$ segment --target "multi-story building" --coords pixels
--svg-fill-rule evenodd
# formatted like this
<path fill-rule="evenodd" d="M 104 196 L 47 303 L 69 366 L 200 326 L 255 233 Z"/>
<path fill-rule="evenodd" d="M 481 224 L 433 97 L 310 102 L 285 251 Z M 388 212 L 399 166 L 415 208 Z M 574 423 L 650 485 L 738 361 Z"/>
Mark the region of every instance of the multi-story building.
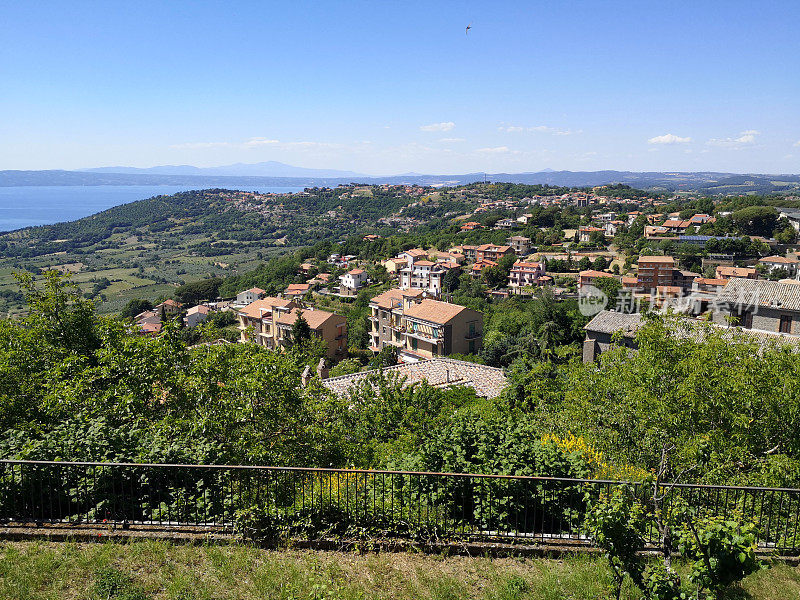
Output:
<path fill-rule="evenodd" d="M 437 296 L 441 294 L 444 278 L 448 272 L 459 267 L 456 263 L 449 262 L 445 263 L 436 263 L 425 260 L 416 260 L 413 265 L 404 268 L 400 270 L 400 283 L 399 287 L 402 289 L 419 289 L 424 291 L 431 295 Z"/>
<path fill-rule="evenodd" d="M 759 263 L 765 267 L 769 273 L 779 269 L 785 269 L 789 277 L 794 277 L 798 272 L 798 260 L 795 258 L 791 258 L 783 256 L 771 256 L 760 259 Z"/>
<path fill-rule="evenodd" d="M 359 289 L 362 288 L 368 279 L 366 271 L 362 269 L 352 269 L 345 274 L 339 277 L 341 283 L 340 288 L 340 294 L 351 295 L 356 294 Z"/>
<path fill-rule="evenodd" d="M 274 317 L 275 331 L 275 344 L 278 349 L 291 345 L 291 332 L 294 325 L 301 315 L 309 325 L 313 335 L 324 340 L 327 346 L 327 357 L 337 359 L 347 355 L 347 322 L 346 317 L 325 311 L 311 308 L 303 309 L 294 307 L 290 309 L 278 308 Z"/>
<path fill-rule="evenodd" d="M 531 246 L 531 242 L 530 238 L 523 236 L 512 236 L 507 239 L 507 243 L 518 256 L 523 256 L 529 253 Z"/>
<path fill-rule="evenodd" d="M 545 267 L 543 262 L 525 262 L 517 260 L 512 267 L 509 274 L 509 287 L 513 293 L 520 293 L 522 289 L 527 286 L 536 286 L 540 285 L 540 279 L 545 273 Z"/>
<path fill-rule="evenodd" d="M 461 245 L 449 249 L 449 252 L 459 254 L 464 254 L 465 260 L 471 262 L 476 260 L 476 256 L 477 246 L 471 245 Z"/>
<path fill-rule="evenodd" d="M 581 226 L 578 231 L 579 237 L 579 242 L 584 243 L 589 243 L 591 240 L 593 234 L 597 233 L 601 233 L 605 236 L 605 229 L 599 228 L 592 226 Z"/>
<path fill-rule="evenodd" d="M 511 247 L 505 245 L 501 246 L 493 244 L 484 244 L 477 247 L 475 260 L 479 262 L 485 260 L 497 262 L 503 257 L 514 253 Z"/>
<path fill-rule="evenodd" d="M 369 304 L 371 312 L 369 319 L 371 324 L 370 333 L 371 350 L 378 351 L 388 344 L 399 348 L 403 347 L 402 320 L 403 312 L 413 304 L 422 300 L 424 293 L 421 289 L 391 289 L 371 299 Z"/>
<path fill-rule="evenodd" d="M 376 352 L 388 345 L 397 346 L 400 359 L 407 362 L 457 353 L 462 354 L 479 352 L 482 346 L 483 315 L 479 312 L 462 306 L 430 299 L 421 299 L 419 295 L 410 295 L 408 290 L 391 290 L 371 300 L 371 347 Z"/>
<path fill-rule="evenodd" d="M 292 300 L 273 297 L 267 297 L 250 303 L 237 313 L 239 319 L 240 343 L 249 341 L 271 349 L 276 349 L 276 330 L 274 320 L 277 311 L 281 309 L 289 310 L 297 306 Z"/>
<path fill-rule="evenodd" d="M 580 271 L 578 275 L 578 284 L 577 286 L 579 290 L 586 285 L 593 285 L 595 281 L 600 278 L 617 278 L 613 275 L 605 272 L 590 269 L 588 270 Z"/>
<path fill-rule="evenodd" d="M 640 256 L 637 265 L 637 274 L 639 282 L 639 287 L 648 292 L 655 290 L 660 286 L 671 286 L 673 282 L 673 270 L 675 265 L 674 260 L 671 256 Z"/>

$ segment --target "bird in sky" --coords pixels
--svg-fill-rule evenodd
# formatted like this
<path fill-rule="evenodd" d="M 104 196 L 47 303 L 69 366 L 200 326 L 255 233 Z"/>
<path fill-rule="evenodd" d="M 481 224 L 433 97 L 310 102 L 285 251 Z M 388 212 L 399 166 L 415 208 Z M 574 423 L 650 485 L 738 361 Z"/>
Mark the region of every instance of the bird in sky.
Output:
<path fill-rule="evenodd" d="M 471 23 L 467 25 L 465 31 L 465 35 L 467 35 L 469 30 L 470 30 L 472 26 Z"/>

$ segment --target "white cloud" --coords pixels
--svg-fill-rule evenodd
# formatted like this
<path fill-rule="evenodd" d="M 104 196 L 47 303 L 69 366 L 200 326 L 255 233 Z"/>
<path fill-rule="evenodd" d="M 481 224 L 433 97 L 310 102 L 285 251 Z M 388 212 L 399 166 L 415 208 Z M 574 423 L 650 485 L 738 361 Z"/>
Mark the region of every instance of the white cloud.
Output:
<path fill-rule="evenodd" d="M 799 140 L 792 145 L 795 147 L 800 147 L 800 140 Z"/>
<path fill-rule="evenodd" d="M 485 154 L 510 154 L 516 152 L 505 146 L 500 146 L 498 147 L 490 147 L 482 148 L 475 150 L 475 152 Z"/>
<path fill-rule="evenodd" d="M 509 133 L 519 133 L 523 132 L 534 133 L 548 133 L 553 135 L 564 136 L 582 133 L 582 130 L 565 130 L 543 125 L 529 127 L 525 127 L 514 125 L 506 125 L 502 124 L 498 127 L 498 131 Z"/>
<path fill-rule="evenodd" d="M 420 129 L 421 131 L 432 132 L 446 132 L 452 130 L 455 126 L 455 122 L 440 122 L 421 126 Z"/>
<path fill-rule="evenodd" d="M 453 137 L 451 138 L 441 138 L 437 141 L 444 143 L 451 143 L 464 142 L 467 140 L 464 138 Z"/>
<path fill-rule="evenodd" d="M 648 139 L 648 144 L 655 144 L 668 145 L 690 143 L 693 139 L 690 137 L 682 137 L 670 133 L 658 136 Z"/>
<path fill-rule="evenodd" d="M 266 145 L 278 144 L 280 140 L 269 139 L 261 137 L 255 137 L 250 139 L 243 144 L 248 147 L 256 147 Z"/>
<path fill-rule="evenodd" d="M 202 149 L 211 148 L 230 147 L 234 145 L 229 142 L 190 142 L 188 143 L 174 144 L 170 146 L 170 148 L 179 149 Z"/>
<path fill-rule="evenodd" d="M 741 132 L 738 137 L 720 138 L 713 138 L 708 141 L 707 144 L 713 146 L 725 148 L 739 149 L 748 146 L 753 145 L 756 141 L 756 136 L 760 135 L 759 131 L 750 129 Z"/>

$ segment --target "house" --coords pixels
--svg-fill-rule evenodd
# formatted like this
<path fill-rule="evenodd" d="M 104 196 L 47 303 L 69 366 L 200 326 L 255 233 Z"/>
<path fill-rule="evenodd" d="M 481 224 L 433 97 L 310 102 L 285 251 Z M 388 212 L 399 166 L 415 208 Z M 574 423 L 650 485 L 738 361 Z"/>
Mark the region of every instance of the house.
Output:
<path fill-rule="evenodd" d="M 623 288 L 632 289 L 638 288 L 638 278 L 629 276 L 622 276 L 621 281 Z"/>
<path fill-rule="evenodd" d="M 493 244 L 484 244 L 476 247 L 476 261 L 481 261 L 485 260 L 498 262 L 503 256 L 514 254 L 511 247 L 505 245 L 501 246 Z"/>
<path fill-rule="evenodd" d="M 684 292 L 688 292 L 693 288 L 695 280 L 701 277 L 701 274 L 686 270 L 674 269 L 672 271 L 672 282 L 670 285 L 680 288 Z"/>
<path fill-rule="evenodd" d="M 188 309 L 184 318 L 184 323 L 187 328 L 191 328 L 203 322 L 208 318 L 212 311 L 212 309 L 205 305 L 198 305 Z"/>
<path fill-rule="evenodd" d="M 180 313 L 181 311 L 182 304 L 172 299 L 168 299 L 163 302 L 155 306 L 154 308 L 159 314 L 163 313 L 168 316 L 174 315 Z"/>
<path fill-rule="evenodd" d="M 660 286 L 670 286 L 673 282 L 673 270 L 675 265 L 673 257 L 669 256 L 640 256 L 637 263 L 637 275 L 640 287 L 649 292 Z"/>
<path fill-rule="evenodd" d="M 518 256 L 523 256 L 529 253 L 531 248 L 531 239 L 524 236 L 512 236 L 507 239 L 507 243 Z"/>
<path fill-rule="evenodd" d="M 476 256 L 477 246 L 471 245 L 461 245 L 449 249 L 449 252 L 457 254 L 463 254 L 466 261 L 476 261 Z"/>
<path fill-rule="evenodd" d="M 661 225 L 644 225 L 644 237 L 650 240 L 650 239 L 664 237 L 669 235 L 669 232 L 666 227 L 662 227 Z"/>
<path fill-rule="evenodd" d="M 254 287 L 247 290 L 238 293 L 236 297 L 236 304 L 240 305 L 245 306 L 260 299 L 264 297 L 266 293 L 265 291 L 256 287 Z"/>
<path fill-rule="evenodd" d="M 421 289 L 391 289 L 370 299 L 370 339 L 371 349 L 376 352 L 388 345 L 393 345 L 399 348 L 403 347 L 402 324 L 402 316 L 405 309 L 422 300 L 424 293 Z"/>
<path fill-rule="evenodd" d="M 713 316 L 714 323 L 727 324 L 730 317 L 734 318 L 736 323 L 747 329 L 796 335 L 800 335 L 800 283 L 789 283 L 733 277 L 728 280 L 719 297 Z"/>
<path fill-rule="evenodd" d="M 758 263 L 765 266 L 768 273 L 771 273 L 778 269 L 783 269 L 787 271 L 788 277 L 793 277 L 797 275 L 799 261 L 795 258 L 790 258 L 782 256 L 770 256 L 761 259 Z"/>
<path fill-rule="evenodd" d="M 688 228 L 692 225 L 688 220 L 668 219 L 661 225 L 666 229 L 668 233 L 677 234 L 681 234 L 685 233 Z"/>
<path fill-rule="evenodd" d="M 595 280 L 601 278 L 615 278 L 615 276 L 609 273 L 590 269 L 590 270 L 579 271 L 578 286 L 579 291 L 584 285 L 594 285 Z"/>
<path fill-rule="evenodd" d="M 598 232 L 604 235 L 606 230 L 592 226 L 583 226 L 578 229 L 579 241 L 581 243 L 590 243 L 592 234 Z"/>
<path fill-rule="evenodd" d="M 370 241 L 368 242 L 376 241 L 382 238 L 380 237 L 382 236 L 375 234 L 368 234 L 363 237 L 364 242 L 365 241 Z"/>
<path fill-rule="evenodd" d="M 688 221 L 690 225 L 694 225 L 698 226 L 707 223 L 711 223 L 716 222 L 715 218 L 707 214 L 700 213 L 692 216 Z"/>
<path fill-rule="evenodd" d="M 593 362 L 599 355 L 615 346 L 627 347 L 634 352 L 638 347 L 636 335 L 645 322 L 640 313 L 625 313 L 603 310 L 594 317 L 584 328 L 586 335 L 583 347 L 583 363 Z M 710 324 L 683 317 L 667 324 L 676 337 L 702 341 L 709 333 L 720 335 L 725 339 L 755 343 L 761 348 L 773 345 L 784 345 L 796 351 L 800 348 L 800 336 L 781 334 L 776 331 L 762 331 L 721 325 L 716 321 Z M 763 283 L 750 280 L 730 280 L 751 283 Z M 614 340 L 614 335 L 619 335 L 618 341 Z"/>
<path fill-rule="evenodd" d="M 800 232 L 800 210 L 791 208 L 776 208 L 779 212 L 779 218 L 783 219 L 786 218 L 796 231 Z"/>
<path fill-rule="evenodd" d="M 620 230 L 624 225 L 625 227 L 625 222 L 620 220 L 614 220 L 606 223 L 604 229 L 606 237 L 614 237 Z"/>
<path fill-rule="evenodd" d="M 545 273 L 545 267 L 543 262 L 525 262 L 518 260 L 513 265 L 509 274 L 509 287 L 513 293 L 520 293 L 524 287 L 535 286 L 541 285 L 540 279 Z"/>
<path fill-rule="evenodd" d="M 507 218 L 499 220 L 495 223 L 495 229 L 512 229 L 516 226 L 516 222 L 514 219 Z"/>
<path fill-rule="evenodd" d="M 405 266 L 413 265 L 417 260 L 425 260 L 428 256 L 428 252 L 424 250 L 419 248 L 407 250 L 398 254 L 397 258 L 406 260 Z"/>
<path fill-rule="evenodd" d="M 421 302 L 413 304 L 403 311 L 402 322 L 403 345 L 398 356 L 405 362 L 414 362 L 422 359 L 453 354 L 474 354 L 480 351 L 482 344 L 483 316 L 480 312 L 458 305 L 425 298 Z"/>
<path fill-rule="evenodd" d="M 359 289 L 364 286 L 368 279 L 366 271 L 362 269 L 352 269 L 345 274 L 339 277 L 341 283 L 340 288 L 340 294 L 349 295 L 355 295 Z"/>
<path fill-rule="evenodd" d="M 533 219 L 533 214 L 529 213 L 525 213 L 516 219 L 518 223 L 520 223 L 524 225 L 528 225 Z"/>
<path fill-rule="evenodd" d="M 304 283 L 300 284 L 290 284 L 284 292 L 284 296 L 289 299 L 298 300 L 303 298 L 312 288 L 312 284 L 308 283 Z"/>
<path fill-rule="evenodd" d="M 274 318 L 277 310 L 284 309 L 288 310 L 297 306 L 295 302 L 285 299 L 273 297 L 266 297 L 255 301 L 236 313 L 239 320 L 240 339 L 242 343 L 249 341 L 271 349 L 276 349 L 275 337 L 276 333 L 274 322 Z"/>
<path fill-rule="evenodd" d="M 313 335 L 324 340 L 327 346 L 327 356 L 332 359 L 343 357 L 347 352 L 347 322 L 345 317 L 326 311 L 315 309 L 302 309 L 294 307 L 290 309 L 278 308 L 274 319 L 275 327 L 275 344 L 277 348 L 284 348 L 290 346 L 292 342 L 291 335 L 292 328 L 300 316 L 308 323 Z"/>
<path fill-rule="evenodd" d="M 460 230 L 463 231 L 472 231 L 476 229 L 483 228 L 483 227 L 480 223 L 476 222 L 466 222 L 461 226 Z"/>
<path fill-rule="evenodd" d="M 716 278 L 728 279 L 733 278 L 757 279 L 757 272 L 756 268 L 728 266 L 719 265 L 716 268 L 715 274 Z"/>
<path fill-rule="evenodd" d="M 404 268 L 400 270 L 400 283 L 399 287 L 402 289 L 420 289 L 427 292 L 432 295 L 437 296 L 441 294 L 445 277 L 451 270 L 461 268 L 455 263 L 450 262 L 442 263 L 436 263 L 426 260 L 418 260 L 412 265 Z"/>
<path fill-rule="evenodd" d="M 411 363 L 403 363 L 378 370 L 371 370 L 322 380 L 322 385 L 338 396 L 343 397 L 347 396 L 350 390 L 360 385 L 362 381 L 378 373 L 395 378 L 404 388 L 424 381 L 433 387 L 444 388 L 455 386 L 471 387 L 479 397 L 494 398 L 500 395 L 507 385 L 507 379 L 502 369 L 468 362 L 439 357 Z"/>
<path fill-rule="evenodd" d="M 299 269 L 299 273 L 306 275 L 310 275 L 317 267 L 311 263 L 305 262 L 300 264 Z"/>
<path fill-rule="evenodd" d="M 473 264 L 470 270 L 470 274 L 473 278 L 477 278 L 481 276 L 483 270 L 490 267 L 494 267 L 498 266 L 498 262 L 487 260 L 482 260 Z"/>
<path fill-rule="evenodd" d="M 397 275 L 400 269 L 404 267 L 408 264 L 408 260 L 405 258 L 399 258 L 395 257 L 386 260 L 381 263 L 390 275 Z"/>

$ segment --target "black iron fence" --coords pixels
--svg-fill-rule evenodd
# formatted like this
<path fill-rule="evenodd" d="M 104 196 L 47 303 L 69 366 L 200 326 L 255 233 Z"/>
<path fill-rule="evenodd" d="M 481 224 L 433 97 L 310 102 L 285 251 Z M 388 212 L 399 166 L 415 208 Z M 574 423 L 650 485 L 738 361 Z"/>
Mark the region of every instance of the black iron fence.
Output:
<path fill-rule="evenodd" d="M 2 460 L 0 464 L 0 521 L 7 527 L 36 527 L 55 525 L 66 527 L 102 526 L 112 528 L 190 528 L 266 537 L 294 536 L 306 539 L 337 539 L 345 537 L 402 538 L 429 541 L 495 541 L 560 545 L 589 543 L 582 526 L 588 504 L 622 485 L 645 501 L 654 494 L 652 484 L 597 480 L 468 474 L 240 466 L 23 461 Z M 701 514 L 756 522 L 761 532 L 760 547 L 791 553 L 800 552 L 800 489 L 663 484 L 658 491 L 666 504 L 681 499 Z M 658 540 L 654 529 L 648 533 L 650 544 Z"/>

